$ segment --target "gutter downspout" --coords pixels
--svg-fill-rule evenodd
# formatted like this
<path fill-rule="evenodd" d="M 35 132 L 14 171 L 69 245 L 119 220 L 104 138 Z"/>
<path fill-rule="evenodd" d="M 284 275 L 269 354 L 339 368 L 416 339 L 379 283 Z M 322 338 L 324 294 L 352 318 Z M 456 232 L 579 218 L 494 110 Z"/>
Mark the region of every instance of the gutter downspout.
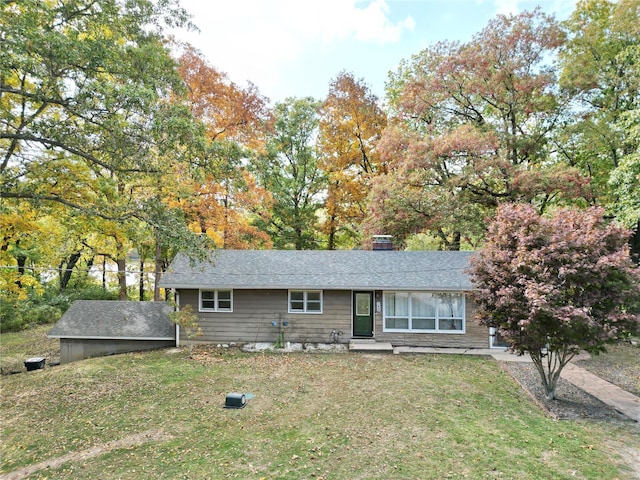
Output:
<path fill-rule="evenodd" d="M 175 325 L 175 346 L 177 349 L 180 345 L 180 341 L 179 339 L 180 333 L 180 328 L 177 322 Z M 171 289 L 176 305 L 176 310 L 180 310 L 180 300 L 178 292 L 173 288 Z"/>

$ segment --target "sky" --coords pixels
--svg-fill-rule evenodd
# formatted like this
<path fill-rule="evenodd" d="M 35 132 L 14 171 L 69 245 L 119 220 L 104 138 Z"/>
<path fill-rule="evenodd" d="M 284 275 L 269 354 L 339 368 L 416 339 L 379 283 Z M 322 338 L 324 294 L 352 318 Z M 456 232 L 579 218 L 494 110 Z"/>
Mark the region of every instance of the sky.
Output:
<path fill-rule="evenodd" d="M 468 41 L 485 27 L 490 19 L 499 14 L 516 14 L 536 7 L 560 20 L 566 19 L 575 7 L 576 0 L 293 0 L 180 0 L 181 5 L 192 15 L 192 21 L 198 26 L 199 32 L 178 31 L 173 34 L 179 39 L 189 43 L 199 50 L 210 64 L 227 75 L 237 85 L 244 87 L 250 82 L 256 85 L 261 94 L 269 98 L 272 105 L 289 97 L 311 97 L 320 100 L 327 96 L 331 82 L 342 71 L 350 72 L 369 86 L 370 90 L 382 100 L 389 71 L 396 71 L 402 60 L 407 59 L 439 41 Z"/>

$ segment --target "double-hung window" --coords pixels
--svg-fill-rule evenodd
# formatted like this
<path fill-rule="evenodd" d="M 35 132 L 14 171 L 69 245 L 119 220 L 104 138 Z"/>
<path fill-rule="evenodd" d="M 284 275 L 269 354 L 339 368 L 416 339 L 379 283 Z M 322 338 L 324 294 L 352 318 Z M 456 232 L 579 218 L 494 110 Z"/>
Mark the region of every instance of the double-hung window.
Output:
<path fill-rule="evenodd" d="M 465 306 L 464 295 L 460 293 L 397 292 L 384 292 L 384 331 L 395 331 L 425 333 L 465 333 L 465 321 L 464 316 Z"/>
<path fill-rule="evenodd" d="M 199 301 L 200 311 L 219 312 L 233 312 L 233 294 L 232 290 L 200 290 L 200 299 Z"/>
<path fill-rule="evenodd" d="M 289 290 L 289 313 L 307 313 L 322 314 L 322 290 Z"/>

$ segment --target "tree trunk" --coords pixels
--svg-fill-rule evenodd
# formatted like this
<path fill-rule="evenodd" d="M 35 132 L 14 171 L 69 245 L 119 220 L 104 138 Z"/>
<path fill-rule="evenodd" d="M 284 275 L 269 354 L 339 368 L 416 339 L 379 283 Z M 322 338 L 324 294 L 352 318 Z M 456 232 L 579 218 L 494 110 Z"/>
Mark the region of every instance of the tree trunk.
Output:
<path fill-rule="evenodd" d="M 160 290 L 159 283 L 161 279 L 162 271 L 162 264 L 161 251 L 160 236 L 159 232 L 156 232 L 156 237 L 154 259 L 154 301 L 160 301 Z"/>
<path fill-rule="evenodd" d="M 139 291 L 139 299 L 141 302 L 144 301 L 144 257 L 140 256 L 140 264 Z"/>
<path fill-rule="evenodd" d="M 26 265 L 27 257 L 24 255 L 16 255 L 15 258 L 16 258 L 18 274 L 18 278 L 15 283 L 18 287 L 18 288 L 22 288 L 22 283 L 20 279 L 24 274 Z M 17 246 L 18 242 L 16 242 Z"/>
<path fill-rule="evenodd" d="M 640 263 L 640 221 L 638 221 L 635 230 L 630 238 L 630 245 L 632 257 L 636 263 Z"/>
<path fill-rule="evenodd" d="M 106 286 L 106 256 L 103 255 L 102 270 L 102 287 L 103 291 L 106 291 L 107 287 Z"/>
<path fill-rule="evenodd" d="M 454 231 L 454 237 L 452 242 L 449 247 L 449 250 L 455 251 L 459 251 L 461 247 L 461 233 L 460 231 L 456 231 L 455 233 Z"/>
<path fill-rule="evenodd" d="M 60 275 L 59 290 L 62 291 L 66 289 L 70 280 L 73 270 L 80 259 L 83 251 L 79 251 L 72 254 L 69 258 L 66 264 L 66 268 L 63 270 L 64 261 L 60 264 Z"/>
<path fill-rule="evenodd" d="M 335 223 L 336 225 L 336 220 L 335 216 L 332 216 L 330 222 L 330 228 L 328 238 L 328 242 L 327 249 L 330 250 L 335 250 L 335 242 L 336 230 Z"/>
<path fill-rule="evenodd" d="M 550 351 L 544 349 L 529 353 L 534 364 L 541 378 L 545 392 L 545 399 L 549 401 L 554 399 L 557 385 L 563 367 L 576 355 L 568 350 Z"/>
<path fill-rule="evenodd" d="M 118 256 L 120 257 L 116 260 L 117 266 L 117 275 L 119 287 L 119 300 L 123 301 L 128 299 L 127 293 L 126 272 L 126 260 L 123 254 Z"/>

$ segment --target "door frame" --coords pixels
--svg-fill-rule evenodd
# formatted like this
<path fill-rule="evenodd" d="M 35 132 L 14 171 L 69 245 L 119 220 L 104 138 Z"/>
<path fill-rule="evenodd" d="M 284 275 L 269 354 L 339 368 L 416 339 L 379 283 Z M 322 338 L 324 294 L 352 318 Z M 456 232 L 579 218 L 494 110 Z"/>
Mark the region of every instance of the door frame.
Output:
<path fill-rule="evenodd" d="M 368 290 L 353 290 L 351 298 L 352 302 L 351 315 L 352 313 L 352 337 L 361 338 L 373 338 L 375 333 L 375 311 L 374 307 L 375 297 L 375 292 Z M 367 294 L 370 300 L 369 305 L 370 329 L 370 333 L 364 334 L 356 334 L 356 313 L 357 303 L 356 299 L 358 294 Z M 363 317 L 366 315 L 361 315 L 359 316 Z"/>
<path fill-rule="evenodd" d="M 498 341 L 497 342 L 497 329 L 493 327 L 489 327 L 489 338 L 490 348 L 493 349 L 497 349 L 506 350 L 508 346 L 505 344 L 500 344 L 498 339 Z"/>

